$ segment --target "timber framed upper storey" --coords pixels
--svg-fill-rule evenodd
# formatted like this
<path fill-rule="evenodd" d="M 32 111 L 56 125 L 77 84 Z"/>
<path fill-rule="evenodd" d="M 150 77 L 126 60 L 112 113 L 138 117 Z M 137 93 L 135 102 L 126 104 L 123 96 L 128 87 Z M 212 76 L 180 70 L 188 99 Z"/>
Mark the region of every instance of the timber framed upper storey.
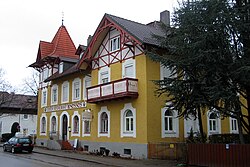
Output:
<path fill-rule="evenodd" d="M 87 62 L 88 62 L 92 69 L 98 69 L 102 67 L 110 65 L 117 62 L 121 62 L 127 59 L 132 58 L 143 53 L 146 45 L 155 45 L 160 46 L 156 39 L 154 39 L 153 35 L 164 35 L 164 34 L 159 25 L 159 22 L 154 22 L 146 25 L 135 22 L 115 16 L 109 14 L 105 14 L 94 34 L 78 66 L 78 67 L 82 68 L 86 68 L 82 65 Z"/>

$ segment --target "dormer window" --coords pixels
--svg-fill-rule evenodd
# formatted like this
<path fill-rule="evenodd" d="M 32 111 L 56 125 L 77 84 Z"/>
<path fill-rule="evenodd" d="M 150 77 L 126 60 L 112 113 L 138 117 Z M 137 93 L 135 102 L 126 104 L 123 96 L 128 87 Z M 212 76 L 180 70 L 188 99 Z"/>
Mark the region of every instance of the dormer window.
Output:
<path fill-rule="evenodd" d="M 59 65 L 59 73 L 62 73 L 63 71 L 63 63 L 62 61 Z"/>
<path fill-rule="evenodd" d="M 112 52 L 116 51 L 120 49 L 120 37 L 118 36 L 119 37 L 112 38 L 110 41 L 110 51 Z"/>

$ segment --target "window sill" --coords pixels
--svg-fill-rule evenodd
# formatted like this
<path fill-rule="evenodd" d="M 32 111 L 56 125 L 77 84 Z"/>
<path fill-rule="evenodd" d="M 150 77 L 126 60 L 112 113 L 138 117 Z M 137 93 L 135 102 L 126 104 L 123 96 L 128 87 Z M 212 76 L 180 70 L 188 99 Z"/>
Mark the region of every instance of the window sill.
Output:
<path fill-rule="evenodd" d="M 76 98 L 78 99 L 72 99 L 72 102 L 79 101 L 80 101 L 80 98 Z"/>
<path fill-rule="evenodd" d="M 134 132 L 130 133 L 126 132 L 123 132 L 121 136 L 122 137 L 130 137 L 135 138 L 136 136 L 136 134 Z"/>
<path fill-rule="evenodd" d="M 107 132 L 99 132 L 98 135 L 98 137 L 110 137 L 109 133 Z"/>
<path fill-rule="evenodd" d="M 91 136 L 91 134 L 89 133 L 83 133 L 83 135 L 81 136 L 86 137 Z"/>

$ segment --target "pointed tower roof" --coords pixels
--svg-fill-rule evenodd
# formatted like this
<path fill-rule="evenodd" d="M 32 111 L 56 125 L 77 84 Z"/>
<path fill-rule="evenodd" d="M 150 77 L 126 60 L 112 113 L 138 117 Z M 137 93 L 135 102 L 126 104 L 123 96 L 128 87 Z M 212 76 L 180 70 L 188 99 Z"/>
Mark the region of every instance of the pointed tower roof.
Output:
<path fill-rule="evenodd" d="M 63 25 L 61 26 L 60 26 L 51 43 L 53 44 L 53 50 L 50 54 L 49 56 L 61 56 L 75 59 L 74 58 L 78 59 L 78 57 L 76 54 L 75 56 L 76 48 L 65 26 Z"/>
<path fill-rule="evenodd" d="M 76 52 L 76 48 L 65 26 L 63 25 L 61 25 L 58 30 L 53 39 L 51 42 L 40 41 L 37 56 L 36 62 L 30 65 L 30 67 L 38 67 L 38 68 L 44 65 L 45 62 L 48 62 L 48 60 L 63 59 L 67 58 L 67 60 L 71 60 L 75 62 L 75 59 L 79 60 L 79 56 L 75 54 Z"/>

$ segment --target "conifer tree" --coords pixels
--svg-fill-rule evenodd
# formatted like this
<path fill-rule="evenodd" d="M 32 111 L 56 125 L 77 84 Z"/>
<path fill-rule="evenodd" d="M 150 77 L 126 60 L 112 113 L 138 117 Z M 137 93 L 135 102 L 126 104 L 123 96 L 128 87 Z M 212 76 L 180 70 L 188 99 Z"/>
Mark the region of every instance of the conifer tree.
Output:
<path fill-rule="evenodd" d="M 232 117 L 238 119 L 238 124 L 241 142 L 244 142 L 242 135 L 242 127 L 249 134 L 249 120 L 243 118 L 248 118 L 250 114 L 244 116 L 242 110 L 247 107 L 240 98 L 249 99 L 250 105 L 250 90 L 248 95 L 248 86 L 250 89 L 250 68 L 249 43 L 244 42 L 247 37 L 249 40 L 249 23 L 246 18 L 246 13 L 243 12 L 243 7 L 249 11 L 249 4 L 240 5 L 234 1 L 224 0 L 193 0 L 192 2 L 188 1 L 183 1 L 178 9 L 175 10 L 172 21 L 174 26 L 165 28 L 165 37 L 155 36 L 161 43 L 165 51 L 161 52 L 153 50 L 148 50 L 150 57 L 155 61 L 161 62 L 162 65 L 171 69 L 173 76 L 154 82 L 158 85 L 157 94 L 166 94 L 170 97 L 168 100 L 172 102 L 172 107 L 179 111 L 179 115 L 185 117 L 194 116 L 199 118 L 200 132 L 204 141 L 203 129 L 201 116 L 206 111 L 210 109 L 216 109 L 221 117 Z"/>

